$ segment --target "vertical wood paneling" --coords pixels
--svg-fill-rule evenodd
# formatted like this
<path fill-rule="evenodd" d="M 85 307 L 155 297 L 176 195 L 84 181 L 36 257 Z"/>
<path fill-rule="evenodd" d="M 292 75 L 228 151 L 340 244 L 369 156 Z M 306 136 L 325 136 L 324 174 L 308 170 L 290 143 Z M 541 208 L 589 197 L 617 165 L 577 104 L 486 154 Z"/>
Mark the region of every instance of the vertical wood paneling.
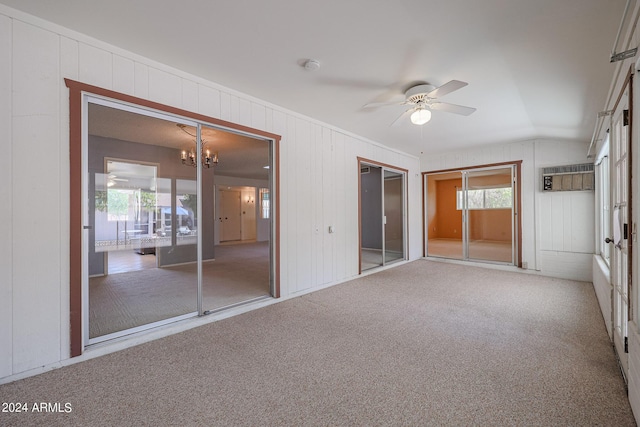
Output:
<path fill-rule="evenodd" d="M 333 234 L 335 251 L 333 260 L 334 266 L 334 276 L 339 280 L 346 277 L 346 267 L 348 252 L 351 248 L 347 247 L 347 235 L 350 231 L 346 229 L 348 211 L 347 207 L 348 203 L 346 196 L 347 193 L 345 188 L 350 184 L 347 180 L 346 168 L 350 166 L 357 169 L 357 160 L 353 159 L 351 166 L 345 159 L 345 139 L 342 133 L 334 131 L 335 167 L 337 181 L 334 189 L 336 205 L 344 208 L 337 210 L 333 225 L 335 230 Z"/>
<path fill-rule="evenodd" d="M 358 151 L 356 147 L 356 141 L 362 143 L 355 138 L 349 137 L 345 146 L 344 169 L 345 177 L 344 194 L 345 212 L 346 210 L 344 231 L 346 242 L 345 248 L 347 252 L 346 255 L 345 272 L 342 277 L 352 277 L 358 274 L 358 264 L 359 256 L 358 249 L 359 245 L 358 238 L 358 226 L 359 222 L 358 211 L 358 162 L 357 164 Z M 380 158 L 384 159 L 385 155 Z"/>
<path fill-rule="evenodd" d="M 230 112 L 229 121 L 236 123 L 240 123 L 240 101 L 238 97 L 234 95 L 230 95 Z"/>
<path fill-rule="evenodd" d="M 570 219 L 572 241 L 571 246 L 571 250 L 575 252 L 590 253 L 594 253 L 594 236 L 593 231 L 595 223 L 595 215 L 594 211 L 595 197 L 593 192 L 573 192 L 571 195 L 572 206 L 571 204 L 571 213 L 568 215 Z"/>
<path fill-rule="evenodd" d="M 75 40 L 64 37 L 60 37 L 60 70 L 63 78 L 69 78 L 75 80 L 79 80 L 79 43 Z M 68 99 L 69 90 L 65 85 L 61 85 L 61 90 L 64 95 L 64 97 Z M 68 100 L 66 105 L 68 106 Z"/>
<path fill-rule="evenodd" d="M 250 126 L 256 129 L 265 130 L 266 128 L 266 109 L 264 106 L 254 102 L 251 102 L 251 119 Z"/>
<path fill-rule="evenodd" d="M 571 252 L 573 251 L 572 242 L 573 244 L 572 222 L 580 220 L 577 218 L 572 218 L 573 206 L 573 198 L 570 192 L 565 192 L 560 194 L 559 193 L 562 208 L 560 221 L 562 222 L 562 244 L 555 250 L 559 250 Z"/>
<path fill-rule="evenodd" d="M 289 285 L 289 280 L 288 273 L 286 268 L 290 253 L 287 236 L 288 213 L 288 200 L 287 173 L 287 167 L 289 164 L 288 151 L 287 118 L 285 114 L 279 111 L 273 111 L 273 132 L 281 136 L 279 156 L 280 166 L 280 187 L 278 196 L 279 202 L 280 234 L 279 238 L 280 250 L 280 285 L 281 295 L 286 296 L 291 292 Z M 222 99 L 230 100 L 229 96 L 222 92 Z M 230 105 L 228 101 L 226 104 Z"/>
<path fill-rule="evenodd" d="M 311 148 L 312 144 L 310 123 L 301 119 L 296 119 L 295 127 L 296 161 L 296 176 L 293 196 L 296 200 L 296 235 L 298 250 L 296 255 L 297 281 L 297 290 L 309 289 L 312 285 L 312 226 L 311 222 L 313 215 L 311 205 L 314 197 L 311 186 Z"/>
<path fill-rule="evenodd" d="M 249 100 L 240 98 L 238 107 L 239 109 L 239 113 L 238 120 L 235 122 L 245 126 L 251 126 L 251 103 Z"/>
<path fill-rule="evenodd" d="M 297 159 L 295 153 L 297 143 L 296 130 L 296 118 L 287 114 L 286 131 L 287 142 L 283 150 L 287 155 L 283 158 L 281 179 L 283 200 L 286 201 L 282 209 L 281 228 L 284 243 L 287 247 L 287 251 L 288 257 L 283 260 L 283 270 L 282 275 L 287 277 L 290 293 L 296 292 L 298 288 L 297 279 L 297 270 L 295 265 L 298 261 L 298 242 L 296 232 L 296 222 L 298 213 L 296 208 L 296 204 L 299 200 L 296 196 L 297 187 L 294 182 L 296 177 Z"/>
<path fill-rule="evenodd" d="M 219 118 L 221 114 L 220 91 L 201 85 L 199 87 L 199 113 L 210 116 L 215 118 Z"/>
<path fill-rule="evenodd" d="M 134 72 L 135 96 L 142 98 L 148 98 L 149 94 L 149 67 L 145 65 L 135 61 L 134 68 Z"/>
<path fill-rule="evenodd" d="M 135 68 L 134 61 L 119 55 L 113 55 L 113 90 L 119 92 L 131 95 L 134 95 L 135 85 L 135 74 L 134 70 Z"/>
<path fill-rule="evenodd" d="M 62 220 L 61 225 L 59 247 L 61 271 L 60 284 L 60 323 L 61 327 L 60 350 L 62 358 L 69 358 L 70 340 L 69 328 L 70 322 L 70 272 L 68 267 L 70 263 L 70 252 L 69 247 L 70 225 L 69 221 Z M 60 214 L 61 218 L 69 218 L 70 195 L 69 191 L 70 185 L 70 177 L 68 171 L 70 170 L 69 141 L 70 124 L 69 115 L 69 89 L 65 86 L 60 84 L 60 162 Z M 61 36 L 60 47 L 60 73 L 62 77 L 78 80 L 79 66 L 79 47 L 77 41 Z"/>
<path fill-rule="evenodd" d="M 33 148 L 35 141 L 40 152 L 53 159 L 60 159 L 59 123 L 60 93 L 61 78 L 59 74 L 60 46 L 59 38 L 54 34 L 14 20 L 13 35 L 13 79 L 12 166 L 13 184 L 12 229 L 21 231 L 21 239 L 13 239 L 13 283 L 20 286 L 13 286 L 13 372 L 20 372 L 60 360 L 60 283 L 61 271 L 59 249 L 61 211 L 59 199 L 60 165 L 57 161 L 48 163 L 41 173 L 34 173 L 33 168 L 24 168 L 24 157 L 16 153 L 26 153 Z M 37 268 L 34 268 L 34 240 L 27 236 L 37 236 Z"/>
<path fill-rule="evenodd" d="M 323 218 L 321 223 L 323 240 L 323 257 L 324 263 L 322 283 L 329 283 L 336 280 L 335 273 L 333 266 L 333 255 L 335 251 L 335 241 L 334 234 L 328 233 L 329 227 L 333 225 L 336 217 L 337 201 L 335 198 L 335 188 L 337 185 L 335 166 L 335 157 L 334 142 L 332 136 L 332 131 L 328 129 L 324 129 L 322 137 L 322 143 L 323 147 L 322 154 L 322 186 L 320 194 L 322 198 L 322 216 Z"/>
<path fill-rule="evenodd" d="M 550 201 L 551 215 L 549 225 L 551 229 L 551 250 L 558 251 L 562 251 L 564 246 L 565 237 L 564 236 L 564 224 L 563 211 L 564 205 L 562 195 L 558 193 L 554 193 L 549 196 Z"/>
<path fill-rule="evenodd" d="M 313 123 L 312 128 L 312 140 L 313 144 L 309 153 L 312 159 L 311 166 L 312 185 L 310 190 L 313 195 L 311 208 L 313 221 L 312 226 L 313 239 L 312 250 L 312 270 L 313 274 L 312 281 L 313 286 L 323 283 L 323 243 L 324 233 L 322 225 L 323 219 L 323 198 L 320 196 L 322 191 L 323 159 L 323 150 L 322 127 Z"/>
<path fill-rule="evenodd" d="M 79 47 L 79 77 L 82 82 L 93 85 L 102 87 L 108 89 L 112 89 L 113 85 L 113 62 L 111 53 L 80 42 Z"/>
<path fill-rule="evenodd" d="M 182 85 L 182 93 L 181 108 L 190 111 L 198 111 L 199 103 L 199 95 L 198 97 L 199 86 L 197 83 L 190 81 L 186 79 L 181 79 Z"/>
<path fill-rule="evenodd" d="M 175 75 L 153 68 L 149 68 L 149 91 L 148 98 L 153 101 L 168 105 L 176 106 L 180 106 L 182 101 L 182 83 L 180 78 Z"/>
<path fill-rule="evenodd" d="M 3 145 L 3 154 L 0 158 L 0 200 L 4 200 L 3 207 L 0 211 L 0 233 L 3 237 L 0 241 L 0 378 L 12 374 L 13 354 L 13 310 L 12 303 L 13 285 L 12 266 L 13 262 L 12 249 L 14 237 L 12 223 L 13 201 L 13 189 L 12 167 L 13 145 L 8 142 L 12 140 L 12 62 L 12 20 L 0 14 L 0 141 L 7 141 Z"/>
<path fill-rule="evenodd" d="M 273 122 L 274 112 L 272 108 L 265 108 L 265 126 L 264 130 L 271 133 L 275 133 L 274 130 L 274 124 Z"/>
<path fill-rule="evenodd" d="M 225 92 L 221 92 L 221 114 L 220 119 L 228 121 L 232 121 L 231 95 Z"/>

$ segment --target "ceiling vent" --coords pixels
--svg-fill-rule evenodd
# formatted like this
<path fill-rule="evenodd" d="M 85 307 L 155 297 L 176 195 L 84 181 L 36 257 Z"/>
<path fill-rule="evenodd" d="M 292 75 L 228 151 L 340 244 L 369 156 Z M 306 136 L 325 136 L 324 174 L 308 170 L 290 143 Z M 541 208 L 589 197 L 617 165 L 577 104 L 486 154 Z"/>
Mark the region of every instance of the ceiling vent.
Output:
<path fill-rule="evenodd" d="M 542 182 L 542 191 L 594 191 L 594 164 L 590 163 L 580 164 L 541 168 Z"/>

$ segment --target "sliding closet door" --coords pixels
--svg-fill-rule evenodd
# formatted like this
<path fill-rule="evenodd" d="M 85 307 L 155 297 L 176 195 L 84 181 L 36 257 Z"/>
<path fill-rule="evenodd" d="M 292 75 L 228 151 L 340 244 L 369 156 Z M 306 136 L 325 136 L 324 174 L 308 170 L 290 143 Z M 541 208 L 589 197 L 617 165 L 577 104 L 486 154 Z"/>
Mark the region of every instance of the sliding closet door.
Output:
<path fill-rule="evenodd" d="M 466 259 L 509 263 L 513 263 L 514 210 L 513 167 L 465 172 L 465 186 L 464 190 L 465 206 L 464 216 L 466 220 L 465 227 Z"/>
<path fill-rule="evenodd" d="M 517 163 L 504 165 L 425 174 L 426 250 L 427 256 L 432 257 L 511 264 L 517 264 L 518 245 L 517 190 Z"/>
<path fill-rule="evenodd" d="M 427 204 L 426 208 L 427 214 L 427 256 L 455 259 L 463 259 L 464 255 L 463 236 L 463 208 L 464 204 L 463 177 L 460 171 L 427 175 Z"/>
<path fill-rule="evenodd" d="M 404 259 L 404 174 L 388 170 L 384 170 L 384 216 L 383 220 L 384 226 L 384 263 L 388 263 L 399 260 Z"/>
<path fill-rule="evenodd" d="M 406 259 L 406 218 L 405 205 L 406 171 L 392 169 L 384 165 L 361 162 L 359 161 L 360 175 L 360 270 L 362 271 Z"/>
<path fill-rule="evenodd" d="M 100 99 L 92 99 L 87 104 L 85 178 L 85 239 L 84 243 L 85 281 L 85 343 L 95 343 L 190 315 L 197 311 L 197 284 L 196 256 L 198 225 L 197 207 L 196 167 L 181 165 L 178 123 L 170 117 L 144 112 Z"/>
<path fill-rule="evenodd" d="M 384 247 L 383 200 L 383 172 L 382 168 L 374 165 L 363 164 L 360 168 L 360 215 L 361 237 L 361 270 L 366 270 L 384 265 L 383 251 Z"/>
<path fill-rule="evenodd" d="M 204 151 L 211 157 L 210 167 L 202 168 L 202 217 L 201 226 L 202 234 L 202 311 L 206 314 L 248 301 L 271 296 L 271 248 L 272 208 L 269 197 L 271 185 L 271 155 L 272 145 L 271 141 L 207 126 L 202 126 L 201 133 Z"/>

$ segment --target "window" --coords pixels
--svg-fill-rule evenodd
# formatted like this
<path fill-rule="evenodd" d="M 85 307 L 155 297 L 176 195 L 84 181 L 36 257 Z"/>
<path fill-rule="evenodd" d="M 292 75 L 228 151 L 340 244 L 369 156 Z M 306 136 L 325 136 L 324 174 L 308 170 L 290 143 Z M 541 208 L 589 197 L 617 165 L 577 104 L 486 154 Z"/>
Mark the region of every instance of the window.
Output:
<path fill-rule="evenodd" d="M 600 255 L 606 264 L 610 265 L 610 257 L 611 245 L 604 242 L 607 237 L 612 238 L 611 229 L 610 192 L 609 151 L 608 136 L 596 163 L 596 170 L 598 186 L 596 186 L 597 210 L 596 214 L 598 223 L 598 229 L 596 246 Z"/>
<path fill-rule="evenodd" d="M 261 211 L 260 217 L 263 219 L 269 219 L 270 215 L 270 204 L 269 189 L 265 188 L 261 188 L 259 191 L 260 203 L 260 213 Z"/>
<path fill-rule="evenodd" d="M 513 198 L 512 187 L 506 188 L 491 188 L 467 190 L 467 209 L 471 210 L 490 209 L 510 209 L 513 205 Z M 457 210 L 462 210 L 464 206 L 464 191 L 461 189 L 457 189 Z"/>

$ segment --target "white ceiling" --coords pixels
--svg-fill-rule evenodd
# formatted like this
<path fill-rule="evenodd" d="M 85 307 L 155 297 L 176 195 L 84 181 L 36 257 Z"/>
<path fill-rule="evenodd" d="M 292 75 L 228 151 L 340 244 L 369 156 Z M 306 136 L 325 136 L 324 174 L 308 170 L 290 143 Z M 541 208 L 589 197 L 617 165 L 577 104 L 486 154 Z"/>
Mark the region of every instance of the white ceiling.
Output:
<path fill-rule="evenodd" d="M 136 53 L 401 150 L 417 155 L 487 144 L 541 138 L 591 140 L 597 112 L 604 108 L 615 65 L 608 62 L 627 0 L 280 0 L 265 1 L 225 0 L 210 1 L 196 0 L 0 0 L 5 4 Z M 366 103 L 398 98 L 412 82 L 422 81 L 439 86 L 454 78 L 470 84 L 441 100 L 477 108 L 475 113 L 467 117 L 436 111 L 428 125 L 388 127 L 404 109 L 396 107 L 362 109 Z M 308 58 L 318 59 L 322 68 L 312 72 L 300 66 Z"/>

